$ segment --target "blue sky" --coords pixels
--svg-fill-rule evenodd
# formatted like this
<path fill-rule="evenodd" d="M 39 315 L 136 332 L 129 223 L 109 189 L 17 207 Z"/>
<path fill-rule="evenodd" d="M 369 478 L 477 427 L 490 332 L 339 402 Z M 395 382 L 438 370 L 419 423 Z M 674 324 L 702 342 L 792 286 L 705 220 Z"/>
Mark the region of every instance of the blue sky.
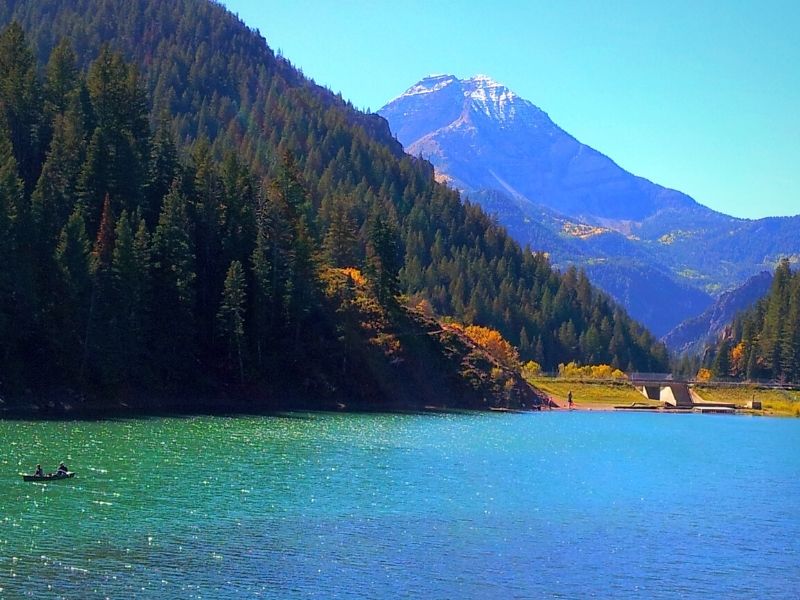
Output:
<path fill-rule="evenodd" d="M 599 150 L 631 172 L 686 193 L 715 210 L 746 218 L 800 213 L 800 1 L 608 1 L 339 0 L 223 0 L 250 27 L 259 29 L 270 45 L 317 82 L 339 92 L 359 108 L 376 110 L 427 74 L 446 73 L 465 78 L 480 73 L 491 76 L 546 111 L 556 123 L 583 142 Z"/>

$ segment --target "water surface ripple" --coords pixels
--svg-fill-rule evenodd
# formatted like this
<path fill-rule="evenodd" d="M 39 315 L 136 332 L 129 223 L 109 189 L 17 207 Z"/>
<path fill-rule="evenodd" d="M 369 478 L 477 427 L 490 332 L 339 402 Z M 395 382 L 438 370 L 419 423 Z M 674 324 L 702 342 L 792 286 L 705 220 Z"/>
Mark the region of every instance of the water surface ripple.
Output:
<path fill-rule="evenodd" d="M 48 422 L 0 421 L 0 597 L 63 598 L 381 598 L 398 597 L 443 598 L 797 598 L 800 587 L 800 420 L 714 416 L 553 412 L 516 415 L 490 414 L 424 415 L 292 414 L 280 417 L 210 417 Z M 43 485 L 22 482 L 19 473 L 30 471 L 37 462 L 52 470 L 62 458 L 78 475 L 74 480 Z"/>

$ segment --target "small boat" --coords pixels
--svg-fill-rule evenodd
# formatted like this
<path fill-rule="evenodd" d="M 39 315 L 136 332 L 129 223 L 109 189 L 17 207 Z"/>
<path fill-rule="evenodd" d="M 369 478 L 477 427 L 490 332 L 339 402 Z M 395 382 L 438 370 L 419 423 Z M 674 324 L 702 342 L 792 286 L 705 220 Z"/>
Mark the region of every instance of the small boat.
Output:
<path fill-rule="evenodd" d="M 24 481 L 29 482 L 42 482 L 59 480 L 71 478 L 75 476 L 75 472 L 67 472 L 63 474 L 54 473 L 40 476 L 34 475 L 22 475 Z"/>

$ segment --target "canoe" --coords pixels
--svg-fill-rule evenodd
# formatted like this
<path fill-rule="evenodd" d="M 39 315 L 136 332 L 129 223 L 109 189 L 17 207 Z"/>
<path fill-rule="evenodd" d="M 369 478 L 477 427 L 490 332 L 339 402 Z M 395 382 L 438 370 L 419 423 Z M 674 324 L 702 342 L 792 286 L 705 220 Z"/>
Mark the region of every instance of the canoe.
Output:
<path fill-rule="evenodd" d="M 31 475 L 23 475 L 23 480 L 27 482 L 42 482 L 59 480 L 72 478 L 76 474 L 73 472 L 67 472 L 65 475 L 51 474 L 41 476 Z"/>

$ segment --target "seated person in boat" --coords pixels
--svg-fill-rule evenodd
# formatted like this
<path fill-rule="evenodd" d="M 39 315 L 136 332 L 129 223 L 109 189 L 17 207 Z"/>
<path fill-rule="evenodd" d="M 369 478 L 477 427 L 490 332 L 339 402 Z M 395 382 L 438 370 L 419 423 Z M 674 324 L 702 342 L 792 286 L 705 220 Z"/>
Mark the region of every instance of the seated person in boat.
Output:
<path fill-rule="evenodd" d="M 42 468 L 40 464 L 37 464 L 34 476 L 39 477 L 43 477 L 44 475 Z"/>
<path fill-rule="evenodd" d="M 69 472 L 66 466 L 63 462 L 61 462 L 56 473 L 58 475 L 65 475 Z"/>

